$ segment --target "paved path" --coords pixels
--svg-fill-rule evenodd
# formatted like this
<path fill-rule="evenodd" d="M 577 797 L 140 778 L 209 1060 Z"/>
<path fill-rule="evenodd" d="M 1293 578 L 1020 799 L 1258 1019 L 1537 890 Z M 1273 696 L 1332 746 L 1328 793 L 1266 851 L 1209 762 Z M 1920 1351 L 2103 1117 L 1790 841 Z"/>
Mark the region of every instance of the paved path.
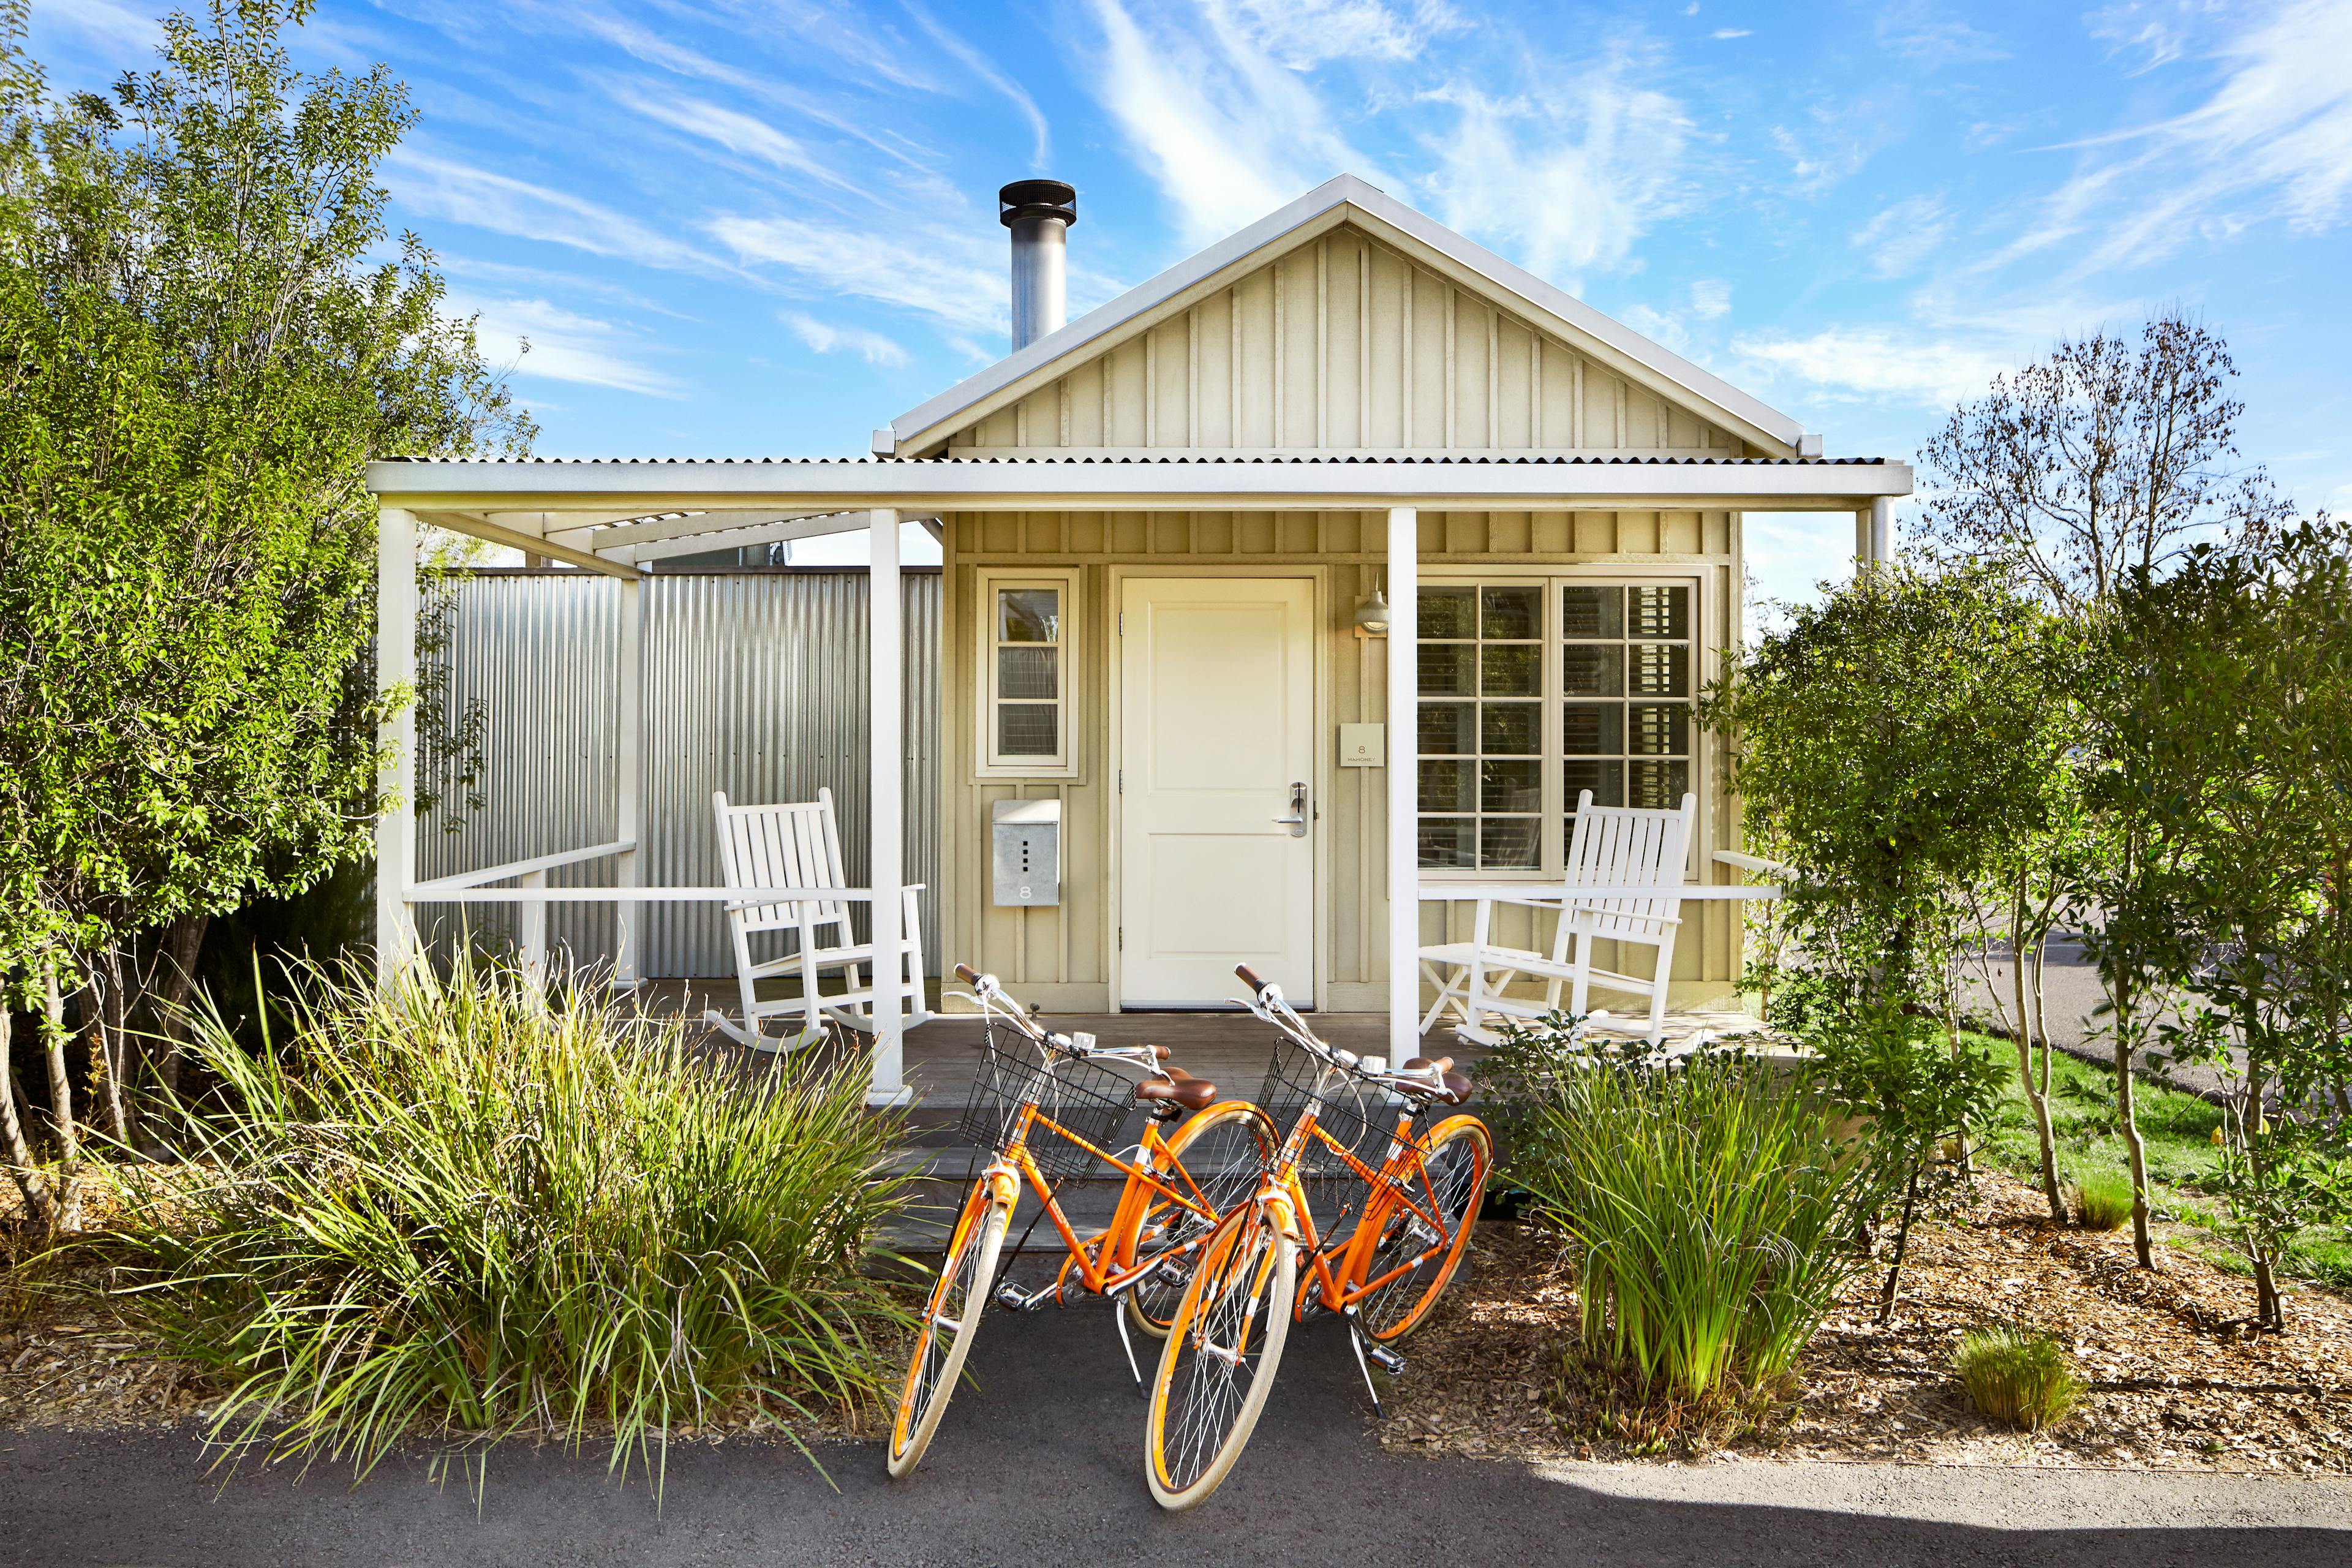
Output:
<path fill-rule="evenodd" d="M 1275 1400 L 1241 1470 L 1206 1507 L 1184 1517 L 1160 1514 L 1139 1479 L 1141 1404 L 1127 1387 L 1111 1325 L 1100 1310 L 992 1319 L 973 1356 L 984 1384 L 959 1396 L 923 1469 L 907 1485 L 890 1485 L 872 1447 L 825 1450 L 836 1493 L 787 1447 L 747 1443 L 676 1451 L 659 1512 L 641 1485 L 613 1485 L 597 1458 L 501 1452 L 479 1510 L 463 1486 L 432 1487 L 419 1461 L 391 1462 L 356 1489 L 337 1470 L 209 1478 L 190 1438 L 0 1432 L 0 1563 L 9 1568 L 421 1568 L 426 1565 L 558 1565 L 1052 1564 L 1706 1564 L 2022 1565 L 2314 1564 L 2352 1563 L 2352 1486 L 2332 1481 L 1759 1464 L 1689 1468 L 1527 1467 L 1387 1456 L 1367 1437 L 1344 1341 L 1326 1329 L 1295 1338 Z"/>

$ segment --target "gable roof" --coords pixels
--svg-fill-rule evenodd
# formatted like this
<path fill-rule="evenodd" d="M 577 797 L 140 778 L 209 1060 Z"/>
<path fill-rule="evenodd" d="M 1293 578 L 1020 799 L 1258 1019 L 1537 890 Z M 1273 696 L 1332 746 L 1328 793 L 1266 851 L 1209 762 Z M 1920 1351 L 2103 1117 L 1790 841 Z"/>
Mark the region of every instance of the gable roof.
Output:
<path fill-rule="evenodd" d="M 1190 258 L 916 406 L 877 433 L 897 455 L 910 456 L 1065 373 L 1076 362 L 1105 351 L 1249 269 L 1343 224 L 1353 223 L 1415 259 L 1579 346 L 1620 374 L 1694 408 L 1776 455 L 1796 455 L 1804 433 L 1798 421 L 1354 176 L 1342 174 L 1247 227 Z"/>

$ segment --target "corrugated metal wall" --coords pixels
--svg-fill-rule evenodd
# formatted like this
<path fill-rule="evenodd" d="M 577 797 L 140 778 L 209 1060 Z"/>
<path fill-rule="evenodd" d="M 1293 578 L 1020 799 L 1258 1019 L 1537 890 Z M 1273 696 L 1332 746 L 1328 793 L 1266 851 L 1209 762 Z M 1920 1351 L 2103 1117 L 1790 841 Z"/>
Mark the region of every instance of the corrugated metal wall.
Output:
<path fill-rule="evenodd" d="M 866 878 L 866 574 L 861 571 L 799 570 L 649 576 L 645 583 L 642 880 L 650 885 L 716 885 L 721 880 L 710 796 L 717 790 L 737 802 L 812 800 L 821 785 L 834 791 L 851 883 Z M 619 585 L 609 578 L 563 573 L 485 571 L 458 587 L 449 650 L 452 709 L 478 699 L 485 716 L 485 805 L 462 818 L 446 805 L 421 833 L 420 876 L 432 878 L 614 838 L 617 782 L 613 698 Z M 939 966 L 937 775 L 940 574 L 911 571 L 905 575 L 905 868 L 908 881 L 924 883 L 922 942 L 932 973 Z M 713 905 L 646 904 L 643 909 L 643 973 L 711 977 L 733 973 L 720 911 Z M 581 963 L 610 959 L 612 905 L 551 905 L 548 936 Z M 462 914 L 488 933 L 510 932 L 512 906 L 427 907 L 419 915 L 449 932 Z M 550 881 L 610 885 L 611 861 L 551 872 Z"/>

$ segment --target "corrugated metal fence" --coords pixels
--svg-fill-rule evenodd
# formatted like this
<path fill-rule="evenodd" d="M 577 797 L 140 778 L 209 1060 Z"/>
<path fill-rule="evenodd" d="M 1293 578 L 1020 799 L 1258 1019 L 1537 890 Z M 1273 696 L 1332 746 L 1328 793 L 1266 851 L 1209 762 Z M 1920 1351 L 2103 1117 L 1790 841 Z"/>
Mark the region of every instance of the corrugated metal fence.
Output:
<path fill-rule="evenodd" d="M 867 866 L 867 575 L 862 571 L 791 570 L 648 576 L 645 582 L 642 881 L 649 885 L 719 885 L 720 874 L 710 795 L 722 790 L 736 803 L 813 800 L 820 785 L 833 789 L 851 883 L 863 884 Z M 447 805 L 423 826 L 419 875 L 430 878 L 614 839 L 617 781 L 613 696 L 617 654 L 618 584 L 603 575 L 486 570 L 458 587 L 448 657 L 453 712 L 478 699 L 485 717 L 484 806 L 462 817 Z M 940 579 L 936 572 L 905 574 L 905 875 L 929 889 L 922 902 L 925 959 L 937 973 L 939 635 Z M 654 977 L 732 974 L 722 915 L 715 905 L 643 904 L 642 973 Z M 610 960 L 613 905 L 551 904 L 548 937 L 581 963 Z M 512 931 L 511 905 L 422 908 L 419 916 L 449 935 L 462 916 L 488 935 Z M 607 860 L 551 873 L 556 885 L 611 885 Z"/>

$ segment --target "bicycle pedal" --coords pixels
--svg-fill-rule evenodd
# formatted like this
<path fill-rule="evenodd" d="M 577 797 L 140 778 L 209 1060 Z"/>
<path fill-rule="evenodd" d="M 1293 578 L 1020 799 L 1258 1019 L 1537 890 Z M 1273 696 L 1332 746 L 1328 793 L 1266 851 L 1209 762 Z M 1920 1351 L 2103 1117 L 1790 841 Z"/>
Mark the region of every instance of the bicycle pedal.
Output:
<path fill-rule="evenodd" d="M 1391 1348 L 1376 1344 L 1370 1344 L 1365 1347 L 1366 1359 L 1384 1373 L 1393 1378 L 1402 1378 L 1406 1368 L 1406 1360 L 1401 1353 Z"/>
<path fill-rule="evenodd" d="M 995 1297 L 997 1303 L 1005 1310 L 1013 1311 L 1025 1311 L 1032 1306 L 1032 1300 L 1028 1293 L 1013 1283 L 1008 1281 L 998 1288 Z"/>

